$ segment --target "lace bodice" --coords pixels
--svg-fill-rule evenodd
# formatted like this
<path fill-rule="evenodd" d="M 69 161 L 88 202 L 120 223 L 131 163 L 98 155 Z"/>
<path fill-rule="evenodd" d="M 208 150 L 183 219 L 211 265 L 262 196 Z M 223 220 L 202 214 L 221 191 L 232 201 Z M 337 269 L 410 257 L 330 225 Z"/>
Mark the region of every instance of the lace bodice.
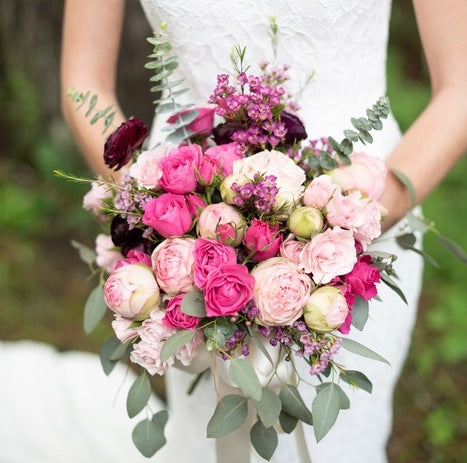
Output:
<path fill-rule="evenodd" d="M 204 104 L 215 86 L 217 73 L 231 71 L 230 52 L 234 44 L 246 45 L 247 49 L 246 61 L 252 64 L 251 72 L 258 71 L 258 63 L 262 60 L 272 60 L 272 49 L 269 34 L 269 17 L 275 16 L 279 27 L 278 64 L 291 64 L 289 88 L 292 92 L 299 88 L 310 71 L 315 71 L 314 78 L 304 91 L 299 102 L 302 107 L 300 115 L 306 124 L 310 138 L 326 135 L 340 136 L 342 130 L 349 127 L 351 116 L 363 116 L 366 107 L 371 107 L 378 97 L 386 94 L 386 52 L 390 11 L 390 0 L 269 0 L 265 1 L 227 0 L 140 0 L 153 29 L 157 30 L 161 21 L 168 22 L 168 31 L 180 62 L 178 73 L 185 78 L 191 90 L 189 97 L 195 104 Z M 394 121 L 390 120 L 369 151 L 384 155 L 389 151 L 388 140 L 397 140 L 399 133 Z"/>

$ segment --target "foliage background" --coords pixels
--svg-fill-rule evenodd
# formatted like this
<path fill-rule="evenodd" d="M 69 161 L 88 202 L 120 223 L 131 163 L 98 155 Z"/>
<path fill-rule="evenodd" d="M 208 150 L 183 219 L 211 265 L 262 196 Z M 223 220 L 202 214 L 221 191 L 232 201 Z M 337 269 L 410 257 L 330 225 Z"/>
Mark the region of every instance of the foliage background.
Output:
<path fill-rule="evenodd" d="M 61 117 L 59 97 L 59 64 L 62 0 L 3 0 L 0 4 L 0 181 L 0 340 L 32 339 L 53 344 L 60 350 L 79 349 L 97 351 L 100 341 L 109 333 L 103 325 L 89 338 L 82 331 L 82 307 L 92 284 L 87 279 L 87 272 L 68 243 L 71 237 L 91 245 L 89 239 L 97 229 L 96 223 L 81 208 L 81 199 L 87 188 L 52 177 L 53 168 L 85 174 L 87 170 Z M 466 308 L 467 292 L 463 266 L 448 255 L 431 239 L 425 239 L 425 248 L 441 264 L 441 269 L 426 267 L 418 320 L 409 357 L 395 396 L 394 431 L 388 446 L 390 461 L 394 463 L 423 462 L 435 463 L 467 461 L 467 403 L 463 392 L 467 389 L 467 325 Z M 409 0 L 395 0 L 393 7 L 388 64 L 388 91 L 395 115 L 404 131 L 428 102 L 430 95 L 428 79 L 411 4 Z M 144 38 L 151 33 L 137 1 L 128 0 L 120 62 L 118 92 L 125 112 L 150 121 L 152 108 L 148 96 L 147 74 L 143 69 L 146 52 Z M 467 248 L 467 216 L 463 199 L 467 198 L 467 163 L 465 157 L 424 204 L 426 215 L 435 220 L 443 232 Z"/>

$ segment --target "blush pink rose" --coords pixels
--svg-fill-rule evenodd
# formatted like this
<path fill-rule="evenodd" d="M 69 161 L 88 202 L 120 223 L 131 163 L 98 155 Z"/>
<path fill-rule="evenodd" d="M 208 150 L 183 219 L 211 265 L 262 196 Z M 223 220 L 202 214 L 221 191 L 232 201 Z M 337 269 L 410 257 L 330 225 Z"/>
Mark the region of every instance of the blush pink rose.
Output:
<path fill-rule="evenodd" d="M 207 205 L 205 201 L 197 194 L 192 194 L 185 196 L 188 208 L 190 212 L 193 217 L 198 217 L 200 213 Z"/>
<path fill-rule="evenodd" d="M 125 265 L 134 264 L 138 263 L 143 264 L 151 268 L 151 259 L 149 255 L 140 251 L 136 250 L 130 250 L 127 255 L 126 259 L 120 259 L 115 266 L 115 270 Z"/>
<path fill-rule="evenodd" d="M 83 209 L 90 211 L 95 215 L 101 220 L 106 220 L 109 218 L 104 215 L 101 211 L 104 201 L 112 196 L 112 194 L 109 190 L 106 184 L 102 183 L 102 182 L 98 180 L 91 183 L 91 189 L 86 193 L 83 198 Z"/>
<path fill-rule="evenodd" d="M 130 176 L 136 179 L 139 186 L 145 187 L 151 189 L 160 189 L 159 181 L 162 175 L 162 172 L 160 164 L 162 158 L 165 157 L 173 146 L 168 143 L 164 143 L 149 151 L 145 151 L 140 154 L 134 164 L 130 168 Z"/>
<path fill-rule="evenodd" d="M 123 258 L 122 254 L 116 249 L 111 237 L 103 234 L 98 234 L 95 241 L 96 247 L 95 246 L 96 255 L 96 262 L 98 266 L 104 269 L 109 273 L 110 273 L 117 268 L 116 266 L 119 260 Z"/>
<path fill-rule="evenodd" d="M 199 236 L 209 239 L 214 239 L 224 244 L 236 246 L 240 243 L 243 238 L 245 229 L 245 220 L 242 214 L 234 207 L 221 202 L 221 203 L 208 205 L 200 214 L 198 222 L 198 232 Z"/>
<path fill-rule="evenodd" d="M 184 115 L 194 110 L 198 111 L 198 115 L 194 121 L 187 125 L 187 128 L 196 135 L 209 136 L 213 130 L 214 121 L 215 107 L 198 107 L 184 110 L 177 114 L 171 116 L 166 120 L 170 124 L 174 124 L 178 121 L 179 117 Z"/>
<path fill-rule="evenodd" d="M 230 143 L 215 146 L 210 148 L 205 151 L 205 158 L 208 158 L 211 162 L 216 168 L 216 172 L 224 177 L 231 175 L 233 171 L 233 165 L 234 161 L 241 159 L 243 157 L 239 151 L 237 143 Z"/>
<path fill-rule="evenodd" d="M 182 293 L 170 299 L 167 306 L 163 320 L 163 323 L 167 326 L 173 328 L 185 330 L 192 330 L 196 328 L 202 319 L 198 317 L 191 316 L 186 314 L 181 311 L 181 304 L 185 295 L 186 294 Z"/>
<path fill-rule="evenodd" d="M 126 318 L 141 320 L 145 319 L 151 311 L 157 308 L 160 300 L 159 288 L 155 278 L 151 270 L 144 265 L 138 264 L 130 264 L 119 268 L 112 273 L 104 284 L 104 298 L 107 305 L 112 311 Z"/>
<path fill-rule="evenodd" d="M 322 284 L 329 283 L 334 277 L 345 274 L 350 272 L 357 260 L 353 234 L 351 231 L 342 229 L 339 227 L 335 227 L 313 237 L 311 241 L 305 245 L 301 253 L 299 267 L 307 273 L 311 273 L 313 279 L 316 284 Z"/>
<path fill-rule="evenodd" d="M 333 226 L 337 226 L 354 231 L 363 226 L 367 218 L 367 207 L 370 200 L 368 197 L 363 197 L 361 191 L 357 190 L 346 195 L 338 194 L 335 195 L 331 198 L 326 207 L 327 211 L 326 217 L 329 223 Z"/>
<path fill-rule="evenodd" d="M 152 266 L 158 283 L 161 289 L 167 293 L 172 294 L 182 292 L 187 292 L 193 289 L 193 266 L 194 264 L 193 251 L 195 239 L 191 238 L 170 238 L 165 240 L 156 247 L 151 256 Z"/>
<path fill-rule="evenodd" d="M 339 185 L 332 183 L 332 178 L 328 175 L 320 175 L 312 180 L 305 190 L 303 199 L 303 203 L 307 206 L 314 207 L 320 209 L 325 208 L 328 202 L 333 196 L 335 193 L 339 193 L 341 189 Z"/>
<path fill-rule="evenodd" d="M 371 264 L 371 257 L 367 255 L 358 256 L 357 262 L 351 272 L 345 275 L 343 279 L 352 294 L 357 295 L 368 301 L 370 299 L 375 297 L 377 293 L 376 283 L 380 283 L 380 273 L 377 267 Z"/>
<path fill-rule="evenodd" d="M 259 262 L 268 259 L 277 255 L 282 242 L 283 237 L 281 233 L 279 233 L 279 224 L 270 224 L 254 218 L 251 224 L 246 230 L 243 242 L 249 253 L 253 253 L 252 258 L 255 262 Z"/>
<path fill-rule="evenodd" d="M 206 308 L 206 314 L 210 317 L 232 315 L 238 313 L 251 299 L 253 295 L 253 288 L 255 284 L 255 280 L 248 270 L 246 266 L 239 264 L 229 264 L 219 266 L 216 270 L 210 273 L 206 281 L 204 293 Z"/>
<path fill-rule="evenodd" d="M 252 274 L 255 280 L 254 293 L 254 300 L 259 312 L 257 319 L 258 323 L 268 326 L 292 325 L 303 313 L 303 309 L 310 295 L 312 289 L 314 285 L 311 279 L 292 262 L 282 257 L 276 257 L 260 263 L 253 269 Z"/>
<path fill-rule="evenodd" d="M 111 324 L 117 338 L 123 343 L 138 336 L 137 329 L 130 327 L 133 322 L 133 320 L 125 318 L 119 315 L 115 315 L 115 319 L 113 320 Z"/>
<path fill-rule="evenodd" d="M 181 236 L 187 232 L 191 227 L 193 222 L 191 214 L 188 208 L 187 202 L 184 196 L 170 193 L 166 193 L 147 202 L 144 208 L 144 214 L 142 219 L 143 223 L 153 228 L 158 233 L 165 238 L 172 237 Z"/>
<path fill-rule="evenodd" d="M 381 209 L 379 203 L 374 201 L 370 201 L 367 205 L 365 209 L 366 218 L 363 224 L 354 231 L 354 236 L 356 240 L 360 243 L 364 250 L 369 246 L 374 239 L 378 238 L 381 234 Z"/>
<path fill-rule="evenodd" d="M 284 242 L 281 245 L 279 250 L 280 256 L 285 258 L 291 261 L 295 264 L 298 265 L 300 261 L 300 254 L 303 249 L 305 242 L 299 241 L 294 239 L 294 235 L 290 233 Z"/>
<path fill-rule="evenodd" d="M 220 266 L 226 264 L 237 264 L 237 256 L 234 248 L 230 246 L 224 245 L 216 241 L 203 238 L 199 238 L 195 240 L 193 255 L 194 257 L 194 281 L 197 287 L 201 289 L 205 288 L 207 278 L 211 272 L 215 270 Z"/>
<path fill-rule="evenodd" d="M 197 186 L 197 172 L 200 166 L 202 158 L 201 146 L 195 144 L 178 147 L 174 149 L 166 156 L 160 160 L 160 166 L 162 174 L 158 184 L 167 192 L 177 194 L 184 194 L 193 192 Z"/>

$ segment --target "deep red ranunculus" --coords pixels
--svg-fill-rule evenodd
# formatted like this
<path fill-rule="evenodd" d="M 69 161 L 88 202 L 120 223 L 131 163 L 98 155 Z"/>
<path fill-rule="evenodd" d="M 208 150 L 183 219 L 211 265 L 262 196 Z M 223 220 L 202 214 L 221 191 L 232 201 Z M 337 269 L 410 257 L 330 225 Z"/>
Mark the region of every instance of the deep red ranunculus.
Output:
<path fill-rule="evenodd" d="M 140 119 L 129 119 L 121 124 L 109 137 L 105 143 L 104 152 L 104 158 L 105 164 L 112 168 L 116 166 L 115 170 L 119 170 L 130 161 L 133 153 L 136 149 L 140 148 L 147 135 L 148 130 L 145 124 Z"/>

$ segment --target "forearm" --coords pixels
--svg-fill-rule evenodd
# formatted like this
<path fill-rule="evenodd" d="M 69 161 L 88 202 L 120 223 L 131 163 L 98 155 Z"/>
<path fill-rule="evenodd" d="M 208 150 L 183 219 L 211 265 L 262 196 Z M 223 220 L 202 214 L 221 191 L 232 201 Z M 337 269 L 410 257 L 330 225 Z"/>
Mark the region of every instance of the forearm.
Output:
<path fill-rule="evenodd" d="M 394 168 L 404 173 L 414 185 L 417 203 L 422 202 L 436 187 L 465 152 L 467 145 L 467 95 L 464 89 L 453 86 L 447 86 L 436 93 L 425 110 L 406 133 L 396 148 L 386 161 L 389 168 Z M 407 190 L 394 175 L 389 174 L 387 184 L 381 202 L 388 210 L 388 215 L 384 221 L 383 228 L 387 230 L 405 215 L 412 207 L 410 196 Z"/>

